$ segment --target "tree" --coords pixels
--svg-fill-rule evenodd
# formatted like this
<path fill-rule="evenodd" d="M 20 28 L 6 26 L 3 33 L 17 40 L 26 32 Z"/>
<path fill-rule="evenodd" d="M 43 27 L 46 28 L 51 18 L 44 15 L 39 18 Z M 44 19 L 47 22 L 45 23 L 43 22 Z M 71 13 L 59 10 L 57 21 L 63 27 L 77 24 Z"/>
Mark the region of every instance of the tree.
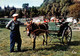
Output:
<path fill-rule="evenodd" d="M 4 17 L 4 10 L 0 10 L 0 18 L 3 17 Z"/>
<path fill-rule="evenodd" d="M 30 15 L 30 11 L 29 4 L 27 3 L 25 3 L 22 5 L 23 9 L 22 14 L 23 12 L 24 17 L 29 17 Z"/>
<path fill-rule="evenodd" d="M 0 11 L 2 9 L 0 6 Z"/>
<path fill-rule="evenodd" d="M 11 10 L 15 10 L 16 12 L 16 8 L 13 6 L 12 5 Z"/>
<path fill-rule="evenodd" d="M 12 16 L 15 12 L 15 10 L 11 10 L 10 13 L 10 17 L 12 17 Z"/>
<path fill-rule="evenodd" d="M 51 15 L 51 14 L 57 16 L 57 17 L 61 16 L 65 16 L 69 13 L 67 8 L 72 4 L 73 4 L 72 0 L 45 0 L 42 4 L 40 9 L 42 10 L 45 9 L 46 14 Z"/>
<path fill-rule="evenodd" d="M 56 0 L 57 3 L 61 2 L 59 1 L 61 0 Z"/>
<path fill-rule="evenodd" d="M 23 9 L 28 9 L 29 4 L 27 3 L 25 3 L 22 5 Z"/>
<path fill-rule="evenodd" d="M 65 17 L 67 14 L 68 10 L 68 6 L 64 6 L 61 11 L 61 15 Z"/>
<path fill-rule="evenodd" d="M 30 16 L 33 17 L 38 16 L 38 12 L 37 8 L 33 6 L 30 11 Z"/>
<path fill-rule="evenodd" d="M 76 18 L 80 18 L 80 4 L 78 3 L 74 4 L 69 7 L 69 15 L 75 17 Z"/>
<path fill-rule="evenodd" d="M 8 16 L 9 18 L 10 14 L 10 10 L 6 9 L 8 10 L 3 11 L 5 12 L 4 15 L 4 16 Z"/>
<path fill-rule="evenodd" d="M 7 10 L 7 8 L 8 7 L 4 6 L 4 10 Z"/>
<path fill-rule="evenodd" d="M 21 9 L 17 9 L 16 13 L 20 14 L 19 15 L 19 18 L 22 18 L 23 14 Z"/>

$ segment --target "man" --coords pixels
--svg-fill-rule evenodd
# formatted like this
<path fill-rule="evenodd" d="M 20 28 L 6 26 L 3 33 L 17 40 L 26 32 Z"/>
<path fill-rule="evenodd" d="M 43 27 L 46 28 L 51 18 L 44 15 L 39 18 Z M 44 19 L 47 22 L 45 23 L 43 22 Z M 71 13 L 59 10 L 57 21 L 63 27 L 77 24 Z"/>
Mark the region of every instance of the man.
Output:
<path fill-rule="evenodd" d="M 9 21 L 7 25 L 6 26 L 7 29 L 11 30 L 10 35 L 10 52 L 14 52 L 15 41 L 17 44 L 17 50 L 20 51 L 21 51 L 21 45 L 22 41 L 21 41 L 19 28 L 20 25 L 24 25 L 24 23 L 22 23 L 19 21 L 17 21 L 18 17 L 18 14 L 13 14 L 13 20 Z"/>

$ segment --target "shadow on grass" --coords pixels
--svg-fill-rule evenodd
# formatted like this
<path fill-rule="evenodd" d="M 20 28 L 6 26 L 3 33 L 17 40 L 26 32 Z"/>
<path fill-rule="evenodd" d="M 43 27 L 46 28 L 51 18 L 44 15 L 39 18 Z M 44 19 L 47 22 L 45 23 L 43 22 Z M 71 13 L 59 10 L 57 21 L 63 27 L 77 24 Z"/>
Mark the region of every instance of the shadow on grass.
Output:
<path fill-rule="evenodd" d="M 68 51 L 66 50 L 70 47 L 67 45 L 65 45 L 55 44 L 55 46 L 52 46 L 48 48 L 43 48 L 37 49 L 37 51 L 41 50 L 45 50 L 50 51 L 48 50 L 60 51 Z"/>
<path fill-rule="evenodd" d="M 55 46 L 47 47 L 45 45 L 45 48 L 41 48 L 37 49 L 35 47 L 35 50 L 26 48 L 21 50 L 20 52 L 24 52 L 31 51 L 40 51 L 45 50 L 50 51 L 48 50 L 60 51 L 65 51 L 69 48 L 68 47 L 67 45 L 61 45 L 55 44 Z M 15 52 L 17 52 L 16 50 Z"/>
<path fill-rule="evenodd" d="M 51 46 L 50 48 L 43 48 L 37 49 L 37 51 L 42 50 L 48 50 L 61 51 L 67 51 L 69 48 L 69 46 L 76 46 L 80 45 L 80 41 L 72 41 L 69 45 L 65 45 L 57 44 L 50 44 Z M 53 46 L 51 45 L 55 45 Z"/>
<path fill-rule="evenodd" d="M 32 51 L 32 49 L 22 49 L 21 52 Z"/>
<path fill-rule="evenodd" d="M 80 41 L 72 41 L 69 46 L 76 46 L 80 45 Z"/>
<path fill-rule="evenodd" d="M 21 51 L 16 51 L 18 50 L 13 51 L 16 53 L 17 52 L 23 52 L 32 51 L 32 49 L 22 49 Z"/>
<path fill-rule="evenodd" d="M 44 50 L 51 51 L 49 50 L 58 51 L 67 51 L 69 48 L 69 46 L 76 46 L 80 45 L 80 41 L 73 41 L 69 44 L 71 45 L 67 45 L 57 44 L 51 44 L 47 45 L 52 47 L 47 47 L 36 49 L 33 51 L 40 51 Z M 34 49 L 30 49 L 26 48 L 24 50 L 23 48 L 21 52 L 31 51 Z"/>

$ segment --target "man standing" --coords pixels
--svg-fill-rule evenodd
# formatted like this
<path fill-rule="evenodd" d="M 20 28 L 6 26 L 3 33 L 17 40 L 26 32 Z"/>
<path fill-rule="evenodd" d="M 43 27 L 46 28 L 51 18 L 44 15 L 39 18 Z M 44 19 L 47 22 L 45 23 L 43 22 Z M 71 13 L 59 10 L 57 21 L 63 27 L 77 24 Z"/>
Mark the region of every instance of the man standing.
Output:
<path fill-rule="evenodd" d="M 7 25 L 6 26 L 7 29 L 11 30 L 10 35 L 10 52 L 14 52 L 15 41 L 17 44 L 17 50 L 20 51 L 21 51 L 21 45 L 22 41 L 21 41 L 19 28 L 20 25 L 24 25 L 24 23 L 22 23 L 19 21 L 17 21 L 18 17 L 18 14 L 13 14 L 12 17 L 13 15 L 13 20 L 9 21 Z"/>

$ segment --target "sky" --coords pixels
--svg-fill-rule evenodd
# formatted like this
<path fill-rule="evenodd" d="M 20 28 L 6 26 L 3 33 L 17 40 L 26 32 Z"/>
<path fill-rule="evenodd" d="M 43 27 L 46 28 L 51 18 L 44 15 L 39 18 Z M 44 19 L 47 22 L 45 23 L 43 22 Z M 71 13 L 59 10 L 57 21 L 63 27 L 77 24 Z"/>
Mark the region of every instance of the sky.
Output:
<path fill-rule="evenodd" d="M 22 4 L 27 3 L 29 3 L 29 7 L 36 6 L 40 6 L 43 2 L 43 0 L 0 0 L 0 5 L 3 9 L 5 7 L 3 6 L 8 6 L 8 4 L 11 8 L 13 6 L 17 8 L 22 8 Z"/>

